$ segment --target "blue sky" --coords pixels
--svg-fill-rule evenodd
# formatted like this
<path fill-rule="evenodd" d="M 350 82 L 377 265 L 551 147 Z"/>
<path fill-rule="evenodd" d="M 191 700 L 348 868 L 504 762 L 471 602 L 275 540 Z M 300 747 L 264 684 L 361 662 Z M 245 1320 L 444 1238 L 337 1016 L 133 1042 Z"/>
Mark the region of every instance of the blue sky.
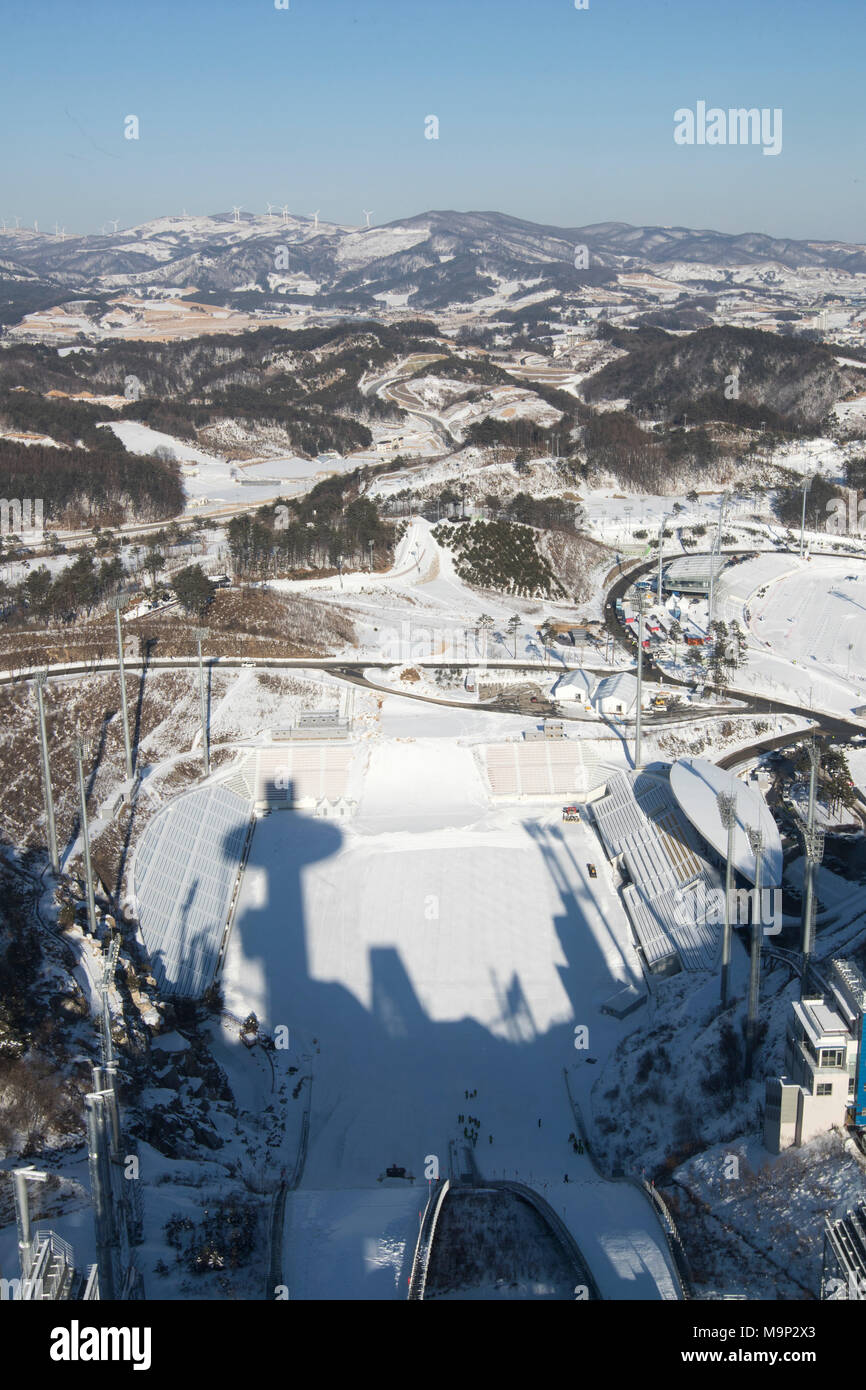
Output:
<path fill-rule="evenodd" d="M 866 9 L 862 0 L 591 0 L 587 10 L 575 10 L 574 0 L 289 0 L 289 10 L 277 10 L 273 0 L 76 0 L 5 6 L 3 82 L 0 86 L 0 216 L 94 232 L 109 217 L 125 226 L 166 213 L 264 209 L 268 200 L 305 214 L 319 207 L 323 219 L 360 223 L 366 207 L 377 224 L 433 208 L 496 210 L 565 227 L 612 219 L 864 242 L 866 115 L 861 97 Z M 701 101 L 711 106 L 783 109 L 783 152 L 767 158 L 758 147 L 676 146 L 673 112 Z M 439 117 L 439 140 L 424 139 L 425 116 Z M 139 117 L 140 139 L 124 139 L 126 116 Z"/>

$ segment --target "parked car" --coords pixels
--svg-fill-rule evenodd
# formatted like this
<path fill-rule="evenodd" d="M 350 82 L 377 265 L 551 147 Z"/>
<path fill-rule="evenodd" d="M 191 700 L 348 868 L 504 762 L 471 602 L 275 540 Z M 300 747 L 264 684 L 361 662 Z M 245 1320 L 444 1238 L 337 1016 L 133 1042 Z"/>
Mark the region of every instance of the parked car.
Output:
<path fill-rule="evenodd" d="M 590 878 L 594 879 L 597 878 L 597 870 L 595 865 L 591 863 L 587 863 L 587 870 Z"/>
<path fill-rule="evenodd" d="M 564 806 L 562 812 L 562 817 L 563 821 L 567 821 L 580 822 L 581 818 L 578 806 Z"/>

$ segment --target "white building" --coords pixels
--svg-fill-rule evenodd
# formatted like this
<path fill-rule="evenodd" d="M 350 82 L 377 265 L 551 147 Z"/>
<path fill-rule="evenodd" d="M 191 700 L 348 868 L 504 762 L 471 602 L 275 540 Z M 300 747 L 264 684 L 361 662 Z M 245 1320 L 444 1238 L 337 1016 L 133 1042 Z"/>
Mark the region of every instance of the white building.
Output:
<path fill-rule="evenodd" d="M 787 1032 L 785 1060 L 786 1075 L 766 1080 L 764 1142 L 766 1147 L 775 1154 L 792 1145 L 799 1145 L 832 1128 L 844 1126 L 849 1118 L 862 1128 L 864 1083 L 861 1041 L 866 1000 L 866 982 L 850 960 L 833 959 L 827 978 L 828 993 L 792 1002 Z"/>
<path fill-rule="evenodd" d="M 634 713 L 637 702 L 637 678 L 629 672 L 621 672 L 600 680 L 592 697 L 592 702 L 597 712 L 603 716 L 628 716 Z"/>
<path fill-rule="evenodd" d="M 596 681 L 596 677 L 593 673 L 578 669 L 574 669 L 563 673 L 557 681 L 551 692 L 557 703 L 577 706 L 581 708 L 589 708 L 591 693 Z"/>

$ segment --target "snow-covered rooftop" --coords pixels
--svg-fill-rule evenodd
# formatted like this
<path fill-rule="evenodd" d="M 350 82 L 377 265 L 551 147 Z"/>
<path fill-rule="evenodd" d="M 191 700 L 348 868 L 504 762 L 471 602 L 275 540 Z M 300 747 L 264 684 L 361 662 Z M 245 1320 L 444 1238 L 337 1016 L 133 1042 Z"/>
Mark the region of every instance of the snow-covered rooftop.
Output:
<path fill-rule="evenodd" d="M 671 769 L 671 787 L 681 808 L 698 831 L 723 858 L 727 852 L 728 832 L 722 821 L 717 801 L 718 793 L 728 793 L 735 798 L 735 822 L 733 846 L 734 869 L 753 884 L 756 876 L 756 856 L 749 843 L 747 831 L 752 828 L 760 829 L 763 835 L 763 859 L 762 886 L 768 888 L 780 886 L 782 879 L 782 847 L 778 828 L 764 798 L 754 786 L 743 783 L 732 773 L 721 769 L 705 759 L 686 757 L 678 760 Z"/>

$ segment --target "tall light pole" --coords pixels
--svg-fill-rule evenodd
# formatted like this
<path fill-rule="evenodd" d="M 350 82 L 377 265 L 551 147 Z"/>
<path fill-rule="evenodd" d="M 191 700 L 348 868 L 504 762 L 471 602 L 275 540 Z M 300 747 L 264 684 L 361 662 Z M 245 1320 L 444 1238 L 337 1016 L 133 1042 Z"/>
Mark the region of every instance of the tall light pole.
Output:
<path fill-rule="evenodd" d="M 664 529 L 666 517 L 664 514 L 661 520 L 659 532 L 659 554 L 657 592 L 657 602 L 661 605 L 662 597 L 663 555 Z"/>
<path fill-rule="evenodd" d="M 763 866 L 763 834 L 760 828 L 750 828 L 747 832 L 749 843 L 755 857 L 755 884 L 753 901 L 749 984 L 746 1031 L 746 1077 L 751 1076 L 753 1062 L 757 1039 L 761 952 L 763 928 L 761 899 Z"/>
<path fill-rule="evenodd" d="M 44 801 L 46 816 L 49 854 L 52 871 L 56 877 L 59 873 L 59 866 L 53 798 L 49 759 L 44 699 L 44 687 L 47 677 L 46 670 L 38 670 L 35 677 L 35 683 L 38 711 Z"/>
<path fill-rule="evenodd" d="M 721 792 L 717 796 L 717 804 L 722 824 L 727 829 L 724 917 L 721 969 L 721 988 L 720 992 L 721 1006 L 723 1010 L 727 1007 L 729 999 L 729 984 L 731 945 L 731 909 L 733 885 L 733 846 L 736 821 L 736 794 Z"/>
<path fill-rule="evenodd" d="M 814 738 L 805 746 L 810 762 L 809 798 L 806 826 L 804 832 L 804 880 L 801 923 L 801 948 L 803 959 L 801 978 L 801 996 L 807 989 L 806 979 L 814 943 L 814 924 L 815 910 L 814 883 L 816 868 L 823 858 L 824 842 L 824 833 L 815 823 L 818 773 L 820 768 L 820 753 Z"/>
<path fill-rule="evenodd" d="M 641 744 L 642 740 L 642 697 L 643 675 L 643 641 L 644 619 L 644 593 L 642 589 L 639 593 L 638 616 L 638 631 L 637 635 L 638 643 L 637 668 L 637 695 L 635 729 L 634 770 L 639 771 L 641 766 L 642 756 Z"/>
<path fill-rule="evenodd" d="M 202 743 L 205 777 L 209 777 L 210 771 L 209 737 L 208 733 L 207 706 L 202 651 L 202 642 L 209 636 L 209 630 L 205 628 L 196 628 L 194 634 L 197 642 L 198 654 L 200 711 L 202 734 Z"/>
<path fill-rule="evenodd" d="M 128 781 L 132 781 L 134 773 L 132 747 L 131 743 L 123 651 L 123 642 L 121 622 L 121 610 L 126 601 L 126 594 L 119 594 L 111 600 L 111 606 L 115 609 L 119 675 L 126 763 L 126 776 Z"/>
<path fill-rule="evenodd" d="M 806 514 L 806 509 L 807 493 L 813 480 L 811 476 L 804 477 L 802 506 L 800 539 L 799 550 L 799 557 L 803 559 L 805 545 L 804 538 Z"/>
<path fill-rule="evenodd" d="M 88 752 L 86 743 L 80 738 L 76 738 L 74 744 L 74 753 L 77 765 L 77 775 L 80 809 L 80 817 L 85 867 L 87 908 L 89 929 L 92 936 L 96 937 L 96 914 L 90 851 L 89 828 L 86 803 L 86 793 L 83 764 Z"/>

